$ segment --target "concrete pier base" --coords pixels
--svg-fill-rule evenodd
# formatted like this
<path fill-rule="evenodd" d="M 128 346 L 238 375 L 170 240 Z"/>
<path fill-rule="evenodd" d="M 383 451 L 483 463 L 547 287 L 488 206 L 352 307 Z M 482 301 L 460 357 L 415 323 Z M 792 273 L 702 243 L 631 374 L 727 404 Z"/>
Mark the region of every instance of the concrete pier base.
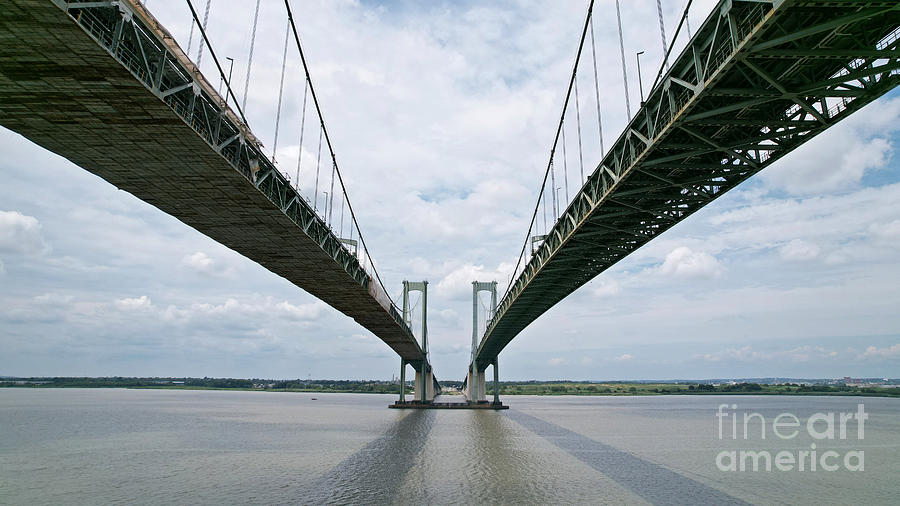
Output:
<path fill-rule="evenodd" d="M 434 385 L 433 372 L 429 371 L 424 374 L 421 371 L 417 370 L 415 374 L 415 393 L 414 397 L 416 402 L 429 402 L 433 401 L 435 396 Z M 424 398 L 423 395 L 423 390 L 424 392 Z"/>
<path fill-rule="evenodd" d="M 432 402 L 422 402 L 415 400 L 414 401 L 398 402 L 389 406 L 389 408 L 398 409 L 488 409 L 497 410 L 508 409 L 508 407 L 498 402 L 469 402 L 464 396 L 454 395 L 443 395 L 436 397 Z"/>
<path fill-rule="evenodd" d="M 465 393 L 466 397 L 469 402 L 487 402 L 485 389 L 486 385 L 485 380 L 485 371 L 478 371 L 478 372 L 474 381 L 471 369 L 467 376 L 466 388 Z"/>

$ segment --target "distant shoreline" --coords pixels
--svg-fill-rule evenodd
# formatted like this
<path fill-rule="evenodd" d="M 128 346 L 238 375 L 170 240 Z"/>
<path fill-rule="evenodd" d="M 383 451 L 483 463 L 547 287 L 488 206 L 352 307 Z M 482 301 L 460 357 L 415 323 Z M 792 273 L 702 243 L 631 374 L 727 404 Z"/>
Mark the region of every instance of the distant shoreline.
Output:
<path fill-rule="evenodd" d="M 709 383 L 657 383 L 623 382 L 594 383 L 582 382 L 528 382 L 500 382 L 499 394 L 505 396 L 525 395 L 548 396 L 647 396 L 670 395 L 805 395 L 880 397 L 900 397 L 900 387 L 809 384 Z M 2 378 L 0 382 L 0 388 L 118 388 L 141 389 L 246 391 L 310 393 L 362 393 L 399 395 L 399 385 L 397 381 L 297 380 L 288 381 L 200 378 L 171 379 L 167 378 Z M 460 388 L 459 382 L 447 382 L 451 388 Z M 407 391 L 411 395 L 414 389 L 408 384 Z M 488 395 L 493 393 L 492 385 L 488 385 Z"/>

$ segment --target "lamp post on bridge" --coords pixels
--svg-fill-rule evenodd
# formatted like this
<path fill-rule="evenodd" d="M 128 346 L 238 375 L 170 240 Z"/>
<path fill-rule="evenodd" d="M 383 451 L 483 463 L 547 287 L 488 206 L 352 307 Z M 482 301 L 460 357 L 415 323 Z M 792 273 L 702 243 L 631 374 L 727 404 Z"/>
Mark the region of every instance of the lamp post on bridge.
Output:
<path fill-rule="evenodd" d="M 640 55 L 644 54 L 644 51 L 636 52 L 637 68 L 639 86 L 641 101 L 642 106 L 644 102 L 644 97 L 643 93 L 641 73 L 640 60 Z"/>

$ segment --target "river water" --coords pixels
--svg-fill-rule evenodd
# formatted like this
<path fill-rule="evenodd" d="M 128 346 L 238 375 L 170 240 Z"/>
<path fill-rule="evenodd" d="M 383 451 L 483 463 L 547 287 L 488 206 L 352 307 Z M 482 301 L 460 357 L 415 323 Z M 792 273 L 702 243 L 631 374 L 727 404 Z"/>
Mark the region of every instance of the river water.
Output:
<path fill-rule="evenodd" d="M 503 399 L 512 409 L 504 411 L 386 409 L 394 396 L 379 395 L 104 389 L 1 389 L 0 394 L 0 504 L 148 504 L 177 503 L 254 504 L 388 503 L 547 504 L 580 503 L 727 504 L 732 503 L 789 504 L 896 504 L 900 495 L 900 400 L 881 398 L 760 396 L 560 397 L 511 396 Z M 795 463 L 791 470 L 765 469 L 763 459 L 755 472 L 749 458 L 743 471 L 730 469 L 727 452 L 745 450 L 792 453 Z M 857 413 L 861 402 L 865 413 L 862 434 L 854 417 L 845 420 L 844 440 L 840 438 L 840 413 Z M 773 433 L 772 421 L 782 412 L 797 417 L 801 428 L 790 427 L 790 416 L 780 419 L 779 435 L 799 434 L 786 440 Z M 801 453 L 816 445 L 816 471 Z M 834 440 L 827 437 L 828 413 L 834 413 Z M 805 423 L 819 414 L 811 435 Z M 751 415 L 744 440 L 743 414 Z M 807 468 L 799 472 L 797 461 L 804 460 Z"/>

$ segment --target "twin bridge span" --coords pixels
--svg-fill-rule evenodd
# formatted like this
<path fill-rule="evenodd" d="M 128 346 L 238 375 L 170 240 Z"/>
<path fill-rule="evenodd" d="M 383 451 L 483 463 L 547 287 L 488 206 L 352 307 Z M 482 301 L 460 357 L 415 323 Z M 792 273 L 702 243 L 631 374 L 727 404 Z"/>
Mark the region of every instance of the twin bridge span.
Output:
<path fill-rule="evenodd" d="M 359 322 L 388 345 L 417 372 L 417 400 L 430 401 L 437 386 L 428 358 L 424 323 L 420 346 L 406 320 L 407 307 L 397 309 L 380 281 L 345 192 L 342 196 L 351 213 L 348 235 L 333 222 L 335 159 L 317 101 L 315 105 L 332 173 L 331 207 L 321 215 L 275 166 L 249 128 L 218 59 L 215 63 L 227 87 L 223 98 L 157 20 L 137 0 L 6 0 L 0 11 L 0 123 L 169 214 L 280 275 Z M 497 356 L 524 328 L 563 298 L 650 240 L 824 130 L 894 88 L 900 78 L 900 8 L 896 1 L 721 0 L 656 82 L 630 122 L 546 234 L 530 229 L 525 244 L 541 244 L 533 253 L 524 248 L 512 282 L 494 308 L 483 336 L 473 332 L 473 351 L 467 379 L 469 400 L 485 400 L 484 371 L 493 364 L 495 401 L 497 389 Z M 407 283 L 403 297 L 413 290 L 427 291 L 427 284 Z M 474 292 L 496 290 L 496 283 L 476 283 Z M 216 58 L 201 27 L 202 39 Z M 307 70 L 306 83 L 316 100 Z"/>

